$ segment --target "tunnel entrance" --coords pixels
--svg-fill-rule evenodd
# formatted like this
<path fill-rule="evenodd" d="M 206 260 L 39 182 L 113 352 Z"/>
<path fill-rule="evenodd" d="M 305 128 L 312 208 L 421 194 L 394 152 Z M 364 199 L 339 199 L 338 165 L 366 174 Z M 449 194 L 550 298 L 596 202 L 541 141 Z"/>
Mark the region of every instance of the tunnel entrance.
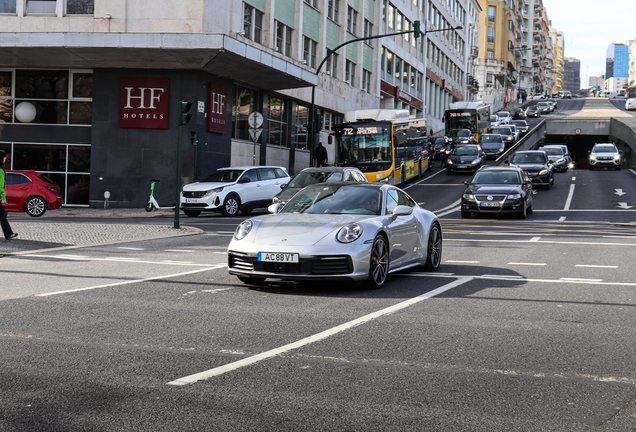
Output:
<path fill-rule="evenodd" d="M 631 147 L 621 140 L 607 135 L 550 135 L 546 134 L 543 145 L 552 144 L 566 144 L 573 159 L 575 169 L 589 169 L 589 153 L 595 143 L 614 143 L 622 154 L 622 162 L 621 167 L 626 168 L 630 167 L 628 161 L 632 159 L 633 153 Z"/>

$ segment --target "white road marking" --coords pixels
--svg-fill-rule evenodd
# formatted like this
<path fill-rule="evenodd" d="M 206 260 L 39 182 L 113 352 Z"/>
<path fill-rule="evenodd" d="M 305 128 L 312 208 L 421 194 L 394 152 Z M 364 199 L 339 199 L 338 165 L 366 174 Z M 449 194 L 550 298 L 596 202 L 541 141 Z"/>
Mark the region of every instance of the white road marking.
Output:
<path fill-rule="evenodd" d="M 451 289 L 464 284 L 472 280 L 472 277 L 463 277 L 429 292 L 367 315 L 289 344 L 222 366 L 174 380 L 166 384 L 171 385 L 185 385 L 233 371 L 279 355 L 325 339 L 337 334 L 384 316 L 391 314 L 408 307 L 441 294 Z"/>
<path fill-rule="evenodd" d="M 613 265 L 588 265 L 578 264 L 574 266 L 576 267 L 591 268 L 606 268 L 615 269 L 620 267 Z"/>
<path fill-rule="evenodd" d="M 467 261 L 451 260 L 447 260 L 444 262 L 449 263 L 454 263 L 471 264 L 478 264 L 481 262 L 477 261 Z"/>
<path fill-rule="evenodd" d="M 636 287 L 636 283 L 632 282 L 603 282 L 602 280 L 588 279 L 570 279 L 566 278 L 556 279 L 533 279 L 522 276 L 510 275 L 484 275 L 480 276 L 460 275 L 456 275 L 450 276 L 432 273 L 406 273 L 402 274 L 397 274 L 393 277 L 429 277 L 452 278 L 471 277 L 475 279 L 486 280 L 513 280 L 516 282 L 530 282 L 556 284 L 582 284 L 604 286 Z"/>
<path fill-rule="evenodd" d="M 212 266 L 202 269 L 193 270 L 185 272 L 151 277 L 107 284 L 72 289 L 47 293 L 34 295 L 37 297 L 45 297 L 76 292 L 119 286 L 164 279 L 173 278 L 207 271 L 220 269 L 225 267 L 225 265 L 215 265 L 217 266 Z"/>
<path fill-rule="evenodd" d="M 492 275 L 486 274 L 481 276 L 480 277 L 480 278 L 487 279 L 493 279 L 491 278 L 498 279 L 522 279 L 525 277 L 518 275 Z"/>
<path fill-rule="evenodd" d="M 601 282 L 604 280 L 600 279 L 595 279 L 575 278 L 560 278 L 560 280 L 570 282 Z"/>
<path fill-rule="evenodd" d="M 143 248 L 129 247 L 117 247 L 117 249 L 132 250 L 136 251 L 140 251 L 144 250 Z"/>
<path fill-rule="evenodd" d="M 548 264 L 546 263 L 528 263 L 514 262 L 510 262 L 506 264 L 509 265 L 516 265 L 535 266 L 545 266 Z"/>
<path fill-rule="evenodd" d="M 446 215 L 457 211 L 461 209 L 460 204 L 462 199 L 458 199 L 457 201 L 448 206 L 444 208 L 434 212 L 438 217 L 442 217 Z"/>
<path fill-rule="evenodd" d="M 566 200 L 565 206 L 563 210 L 565 211 L 569 211 L 572 200 L 575 187 L 575 184 L 571 184 L 570 187 L 568 196 Z"/>
<path fill-rule="evenodd" d="M 434 176 L 438 175 L 444 171 L 441 170 L 437 172 L 416 182 L 416 183 L 411 184 L 403 188 L 403 190 L 406 190 L 413 186 L 418 185 L 423 182 L 429 179 L 434 177 Z"/>
<path fill-rule="evenodd" d="M 533 237 L 528 241 L 531 242 L 539 242 L 541 238 L 542 237 Z"/>
<path fill-rule="evenodd" d="M 574 175 L 572 178 L 572 181 L 575 181 L 576 179 L 576 178 Z"/>
<path fill-rule="evenodd" d="M 559 222 L 562 222 L 566 220 L 566 217 L 565 216 L 561 216 L 559 219 Z"/>
<path fill-rule="evenodd" d="M 227 255 L 227 252 L 213 252 L 213 254 L 218 254 Z"/>
<path fill-rule="evenodd" d="M 193 250 L 187 250 L 171 249 L 167 249 L 163 251 L 166 252 L 178 252 L 191 253 L 195 251 Z"/>
<path fill-rule="evenodd" d="M 191 262 L 179 261 L 167 260 L 163 260 L 162 263 L 173 264 L 194 264 Z"/>
<path fill-rule="evenodd" d="M 166 264 L 175 265 L 204 266 L 208 268 L 209 264 L 201 264 L 193 263 L 161 261 L 149 261 L 119 257 L 96 258 L 92 257 L 73 257 L 61 255 L 32 254 L 31 254 L 25 254 L 21 256 L 39 258 L 54 258 L 64 260 L 77 260 L 100 261 L 127 262 L 132 262 L 141 264 L 145 264 L 166 265 Z"/>
<path fill-rule="evenodd" d="M 577 245 L 587 245 L 610 246 L 636 246 L 636 243 L 608 243 L 586 242 L 553 241 L 547 240 L 543 240 L 536 242 L 543 244 L 554 244 Z M 490 242 L 513 243 L 529 243 L 529 240 L 515 240 L 493 239 L 461 239 L 445 238 L 444 241 L 471 242 Z M 622 237 L 616 237 L 619 238 L 624 238 Z"/>

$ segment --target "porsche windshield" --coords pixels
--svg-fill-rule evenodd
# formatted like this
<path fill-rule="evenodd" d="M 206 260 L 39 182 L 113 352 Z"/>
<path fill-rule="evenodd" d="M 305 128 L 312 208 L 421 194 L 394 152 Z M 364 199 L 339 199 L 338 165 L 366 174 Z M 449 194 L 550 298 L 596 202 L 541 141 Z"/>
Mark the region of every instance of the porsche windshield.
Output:
<path fill-rule="evenodd" d="M 382 168 L 378 167 L 377 169 L 386 169 L 391 166 L 392 162 L 391 122 L 360 122 L 337 125 L 335 134 L 336 138 L 336 156 L 338 166 L 356 166 L 363 169 L 363 166 L 374 165 L 385 165 L 387 168 Z"/>
<path fill-rule="evenodd" d="M 348 214 L 381 215 L 381 191 L 375 187 L 353 186 L 333 186 L 319 185 L 305 188 L 296 194 L 283 208 L 280 213 L 299 213 L 322 214 Z"/>

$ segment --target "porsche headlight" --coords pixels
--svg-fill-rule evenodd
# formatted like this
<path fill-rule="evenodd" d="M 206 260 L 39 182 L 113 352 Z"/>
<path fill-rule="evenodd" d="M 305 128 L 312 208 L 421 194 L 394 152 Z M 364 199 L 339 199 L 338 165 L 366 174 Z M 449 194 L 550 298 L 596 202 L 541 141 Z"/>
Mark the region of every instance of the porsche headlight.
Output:
<path fill-rule="evenodd" d="M 342 243 L 350 243 L 356 240 L 362 235 L 363 229 L 361 225 L 357 223 L 353 223 L 345 226 L 340 229 L 337 235 L 337 240 Z"/>
<path fill-rule="evenodd" d="M 548 173 L 548 170 L 547 169 L 543 169 L 537 174 L 540 175 L 544 175 Z"/>
<path fill-rule="evenodd" d="M 521 194 L 517 193 L 513 193 L 515 194 L 508 194 L 507 199 L 516 200 L 514 199 L 519 199 L 521 198 Z"/>
<path fill-rule="evenodd" d="M 234 237 L 236 240 L 241 240 L 247 236 L 251 231 L 253 227 L 253 222 L 250 220 L 245 220 L 238 226 L 235 232 Z"/>

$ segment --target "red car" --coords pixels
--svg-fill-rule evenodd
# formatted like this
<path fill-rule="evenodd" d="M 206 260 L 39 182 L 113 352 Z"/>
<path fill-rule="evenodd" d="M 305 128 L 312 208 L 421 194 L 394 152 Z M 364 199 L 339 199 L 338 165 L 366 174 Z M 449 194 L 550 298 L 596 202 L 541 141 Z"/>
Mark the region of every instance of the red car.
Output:
<path fill-rule="evenodd" d="M 5 174 L 5 187 L 7 202 L 4 206 L 6 211 L 24 211 L 31 216 L 36 217 L 42 216 L 48 209 L 57 209 L 61 206 L 62 198 L 60 194 L 60 187 L 54 183 L 44 175 L 33 171 L 15 171 L 7 170 Z"/>

